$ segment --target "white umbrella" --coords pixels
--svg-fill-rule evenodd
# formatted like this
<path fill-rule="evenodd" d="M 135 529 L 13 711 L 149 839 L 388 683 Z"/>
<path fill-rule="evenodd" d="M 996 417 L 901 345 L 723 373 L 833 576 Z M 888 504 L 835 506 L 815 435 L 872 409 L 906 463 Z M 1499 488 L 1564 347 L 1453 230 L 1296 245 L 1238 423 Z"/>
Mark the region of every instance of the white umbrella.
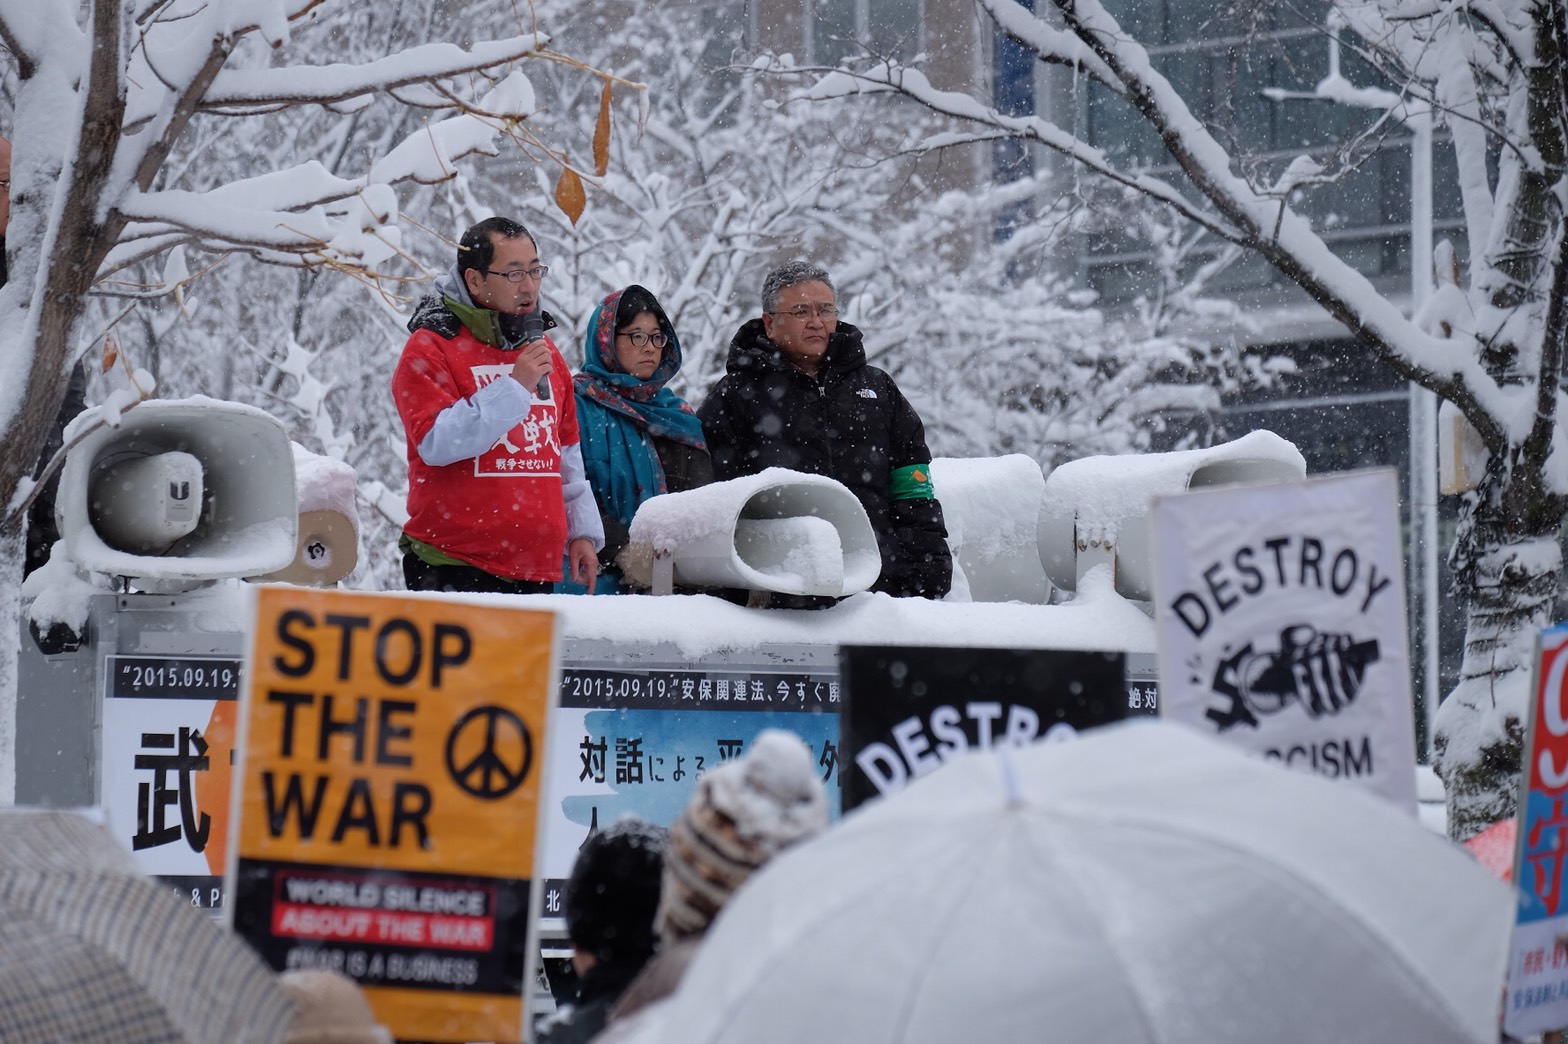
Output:
<path fill-rule="evenodd" d="M 176 898 L 169 889 L 144 876 L 132 858 L 104 828 L 66 810 L 0 810 L 0 1042 L 90 1044 L 273 1044 L 284 1039 L 294 1007 L 272 972 L 243 940 Z"/>
<path fill-rule="evenodd" d="M 768 1042 L 1137 1044 L 1495 1042 L 1512 906 L 1509 892 L 1460 850 L 1393 806 L 1356 788 L 1272 766 L 1176 725 L 1149 722 L 1107 727 L 1072 742 L 963 755 L 891 798 L 868 805 L 819 837 L 778 857 L 740 891 L 716 922 L 671 1004 L 660 1041 Z"/>

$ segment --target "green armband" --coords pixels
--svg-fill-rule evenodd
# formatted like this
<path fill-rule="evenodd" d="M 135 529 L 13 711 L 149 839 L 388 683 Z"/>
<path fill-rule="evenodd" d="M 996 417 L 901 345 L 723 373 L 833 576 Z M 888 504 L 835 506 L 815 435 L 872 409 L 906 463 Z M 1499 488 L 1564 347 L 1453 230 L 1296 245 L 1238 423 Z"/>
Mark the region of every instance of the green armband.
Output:
<path fill-rule="evenodd" d="M 931 480 L 929 464 L 916 464 L 893 470 L 890 477 L 890 500 L 912 499 L 934 499 L 934 488 Z"/>

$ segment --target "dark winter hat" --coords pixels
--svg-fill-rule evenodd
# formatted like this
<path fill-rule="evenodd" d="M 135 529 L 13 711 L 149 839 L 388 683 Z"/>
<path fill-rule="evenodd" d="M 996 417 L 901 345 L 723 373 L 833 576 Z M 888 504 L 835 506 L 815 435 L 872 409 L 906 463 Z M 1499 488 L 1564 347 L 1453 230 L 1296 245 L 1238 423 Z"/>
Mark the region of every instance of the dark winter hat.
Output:
<path fill-rule="evenodd" d="M 749 876 L 784 848 L 820 831 L 827 823 L 827 796 L 806 744 L 791 733 L 772 729 L 761 732 L 745 755 L 704 774 L 688 804 L 671 829 L 665 857 L 663 893 L 659 909 L 659 933 L 665 940 L 679 940 L 702 934 L 732 894 Z"/>
<path fill-rule="evenodd" d="M 565 916 L 568 934 L 573 944 L 606 964 L 629 963 L 640 965 L 654 952 L 654 918 L 659 904 L 660 884 L 667 831 L 634 816 L 624 816 L 606 829 L 590 836 L 579 851 L 565 893 Z"/>

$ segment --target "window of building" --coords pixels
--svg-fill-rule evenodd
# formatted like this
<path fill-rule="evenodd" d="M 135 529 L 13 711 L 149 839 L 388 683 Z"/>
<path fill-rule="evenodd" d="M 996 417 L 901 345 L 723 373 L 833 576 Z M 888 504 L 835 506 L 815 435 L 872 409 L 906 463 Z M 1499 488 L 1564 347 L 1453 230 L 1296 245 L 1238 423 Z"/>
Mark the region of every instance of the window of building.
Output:
<path fill-rule="evenodd" d="M 849 58 L 868 56 L 893 58 L 902 61 L 910 61 L 924 48 L 924 19 L 923 0 L 811 0 L 806 53 L 813 64 L 836 65 Z"/>
<path fill-rule="evenodd" d="M 1105 0 L 1108 11 L 1146 46 L 1154 63 L 1221 144 L 1232 149 L 1238 171 L 1265 185 L 1303 152 L 1342 174 L 1337 182 L 1310 189 L 1291 202 L 1347 260 L 1370 277 L 1409 274 L 1410 139 L 1397 129 L 1352 157 L 1339 154 L 1335 148 L 1373 126 L 1380 113 L 1314 100 L 1273 101 L 1263 93 L 1267 87 L 1307 93 L 1327 71 L 1327 44 L 1323 27 L 1328 4 L 1319 0 L 1300 5 L 1202 6 L 1179 0 Z M 1148 124 L 1121 99 L 1095 87 L 1080 93 L 1082 126 L 1088 139 L 1123 166 L 1143 169 L 1181 187 L 1186 181 Z M 1148 287 L 1147 250 L 1114 229 L 1087 242 L 1087 277 L 1108 301 L 1125 299 Z M 1434 232 L 1464 249 L 1463 226 L 1452 154 L 1439 140 L 1434 151 Z M 1209 286 L 1216 291 L 1261 289 L 1279 281 L 1266 265 L 1243 265 Z M 1378 73 L 1348 47 L 1341 50 L 1342 73 L 1350 82 L 1370 86 L 1382 83 Z"/>
<path fill-rule="evenodd" d="M 993 37 L 993 103 L 1000 112 L 1015 116 L 1032 115 L 1036 111 L 1034 69 L 1037 60 L 1033 51 L 998 28 Z M 1034 172 L 1033 156 L 1029 147 L 1019 139 L 1001 138 L 994 143 L 992 155 L 993 177 L 999 182 L 1011 182 L 1031 176 Z M 1005 241 L 1030 220 L 1031 208 L 1027 201 L 1019 201 L 996 214 L 992 235 L 999 241 Z M 1033 0 L 1017 0 L 1027 10 L 1034 10 Z"/>

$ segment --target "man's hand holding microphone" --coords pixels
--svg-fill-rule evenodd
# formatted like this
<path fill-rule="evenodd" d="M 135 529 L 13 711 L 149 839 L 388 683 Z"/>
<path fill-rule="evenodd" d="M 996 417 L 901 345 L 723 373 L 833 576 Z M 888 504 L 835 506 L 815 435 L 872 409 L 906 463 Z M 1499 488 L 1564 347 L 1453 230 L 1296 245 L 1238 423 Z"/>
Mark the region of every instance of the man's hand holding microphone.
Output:
<path fill-rule="evenodd" d="M 544 327 L 542 313 L 537 306 L 522 315 L 524 347 L 520 350 L 511 375 L 526 388 L 530 389 L 540 400 L 547 401 L 551 398 L 549 377 L 552 367 L 552 353 L 544 338 Z"/>
<path fill-rule="evenodd" d="M 552 352 L 544 337 L 544 325 L 542 313 L 537 303 L 532 309 L 522 314 L 523 346 L 513 367 L 512 376 L 525 387 L 533 391 L 539 401 L 551 400 L 550 377 L 552 366 Z M 593 592 L 598 572 L 598 560 L 593 541 L 585 537 L 578 537 L 568 541 L 566 577 Z"/>

